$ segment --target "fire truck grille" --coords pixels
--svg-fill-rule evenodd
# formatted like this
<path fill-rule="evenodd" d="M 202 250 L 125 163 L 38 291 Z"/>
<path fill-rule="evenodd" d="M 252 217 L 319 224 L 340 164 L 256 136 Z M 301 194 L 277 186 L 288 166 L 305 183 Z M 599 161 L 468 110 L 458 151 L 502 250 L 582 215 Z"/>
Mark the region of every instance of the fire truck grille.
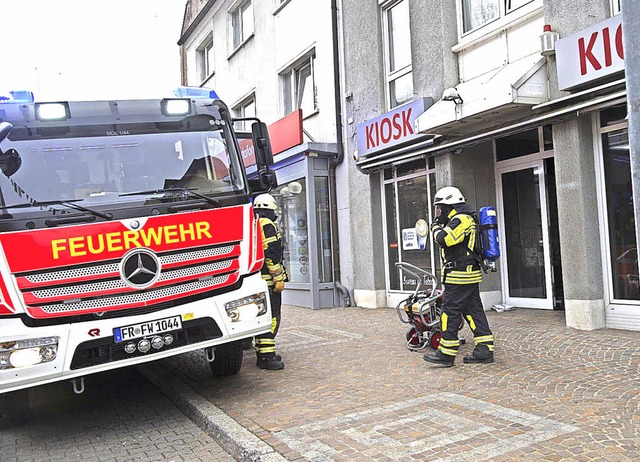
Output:
<path fill-rule="evenodd" d="M 32 294 L 37 298 L 47 298 L 63 296 L 73 296 L 102 291 L 121 290 L 125 290 L 129 288 L 120 278 L 108 281 L 72 286 L 67 286 L 50 289 L 32 291 Z M 227 269 L 231 266 L 232 262 L 231 260 L 224 261 L 163 272 L 157 282 L 170 282 L 177 279 L 196 276 L 198 277 L 209 272 L 219 271 Z"/>
<path fill-rule="evenodd" d="M 117 274 L 119 271 L 119 261 L 114 263 L 92 266 L 80 267 L 71 269 L 32 274 L 25 276 L 28 281 L 35 284 L 40 284 L 53 283 L 77 278 L 90 277 L 97 277 L 111 273 Z M 231 253 L 235 246 L 229 245 L 229 246 L 205 248 L 192 251 L 169 254 L 159 256 L 160 263 L 164 266 L 169 264 L 182 262 L 186 263 L 195 260 L 210 258 L 214 258 Z"/>
<path fill-rule="evenodd" d="M 50 314 L 59 313 L 78 312 L 100 308 L 115 307 L 136 304 L 144 304 L 152 301 L 182 294 L 186 291 L 192 291 L 200 289 L 209 288 L 223 284 L 229 279 L 229 274 L 195 282 L 146 292 L 113 297 L 106 297 L 90 300 L 74 302 L 45 306 L 40 307 L 44 312 Z"/>
<path fill-rule="evenodd" d="M 125 282 L 120 276 L 120 260 L 91 266 L 73 267 L 46 272 L 15 275 L 26 304 L 28 313 L 35 318 L 43 318 L 94 313 L 106 313 L 110 311 L 136 309 L 168 302 L 180 304 L 180 300 L 210 291 L 221 289 L 236 282 L 239 277 L 239 244 L 235 244 L 159 254 L 158 259 L 161 271 L 150 287 L 135 288 Z"/>
<path fill-rule="evenodd" d="M 222 333 L 216 322 L 211 318 L 202 318 L 189 321 L 184 321 L 182 330 L 177 332 L 173 332 L 174 341 L 171 345 L 165 346 L 158 350 L 152 349 L 146 353 L 142 353 L 138 351 L 129 354 L 124 351 L 124 344 L 115 342 L 112 337 L 103 338 L 84 342 L 78 346 L 74 354 L 71 364 L 71 369 L 75 370 L 122 360 L 140 356 L 147 356 L 159 352 L 222 337 Z"/>

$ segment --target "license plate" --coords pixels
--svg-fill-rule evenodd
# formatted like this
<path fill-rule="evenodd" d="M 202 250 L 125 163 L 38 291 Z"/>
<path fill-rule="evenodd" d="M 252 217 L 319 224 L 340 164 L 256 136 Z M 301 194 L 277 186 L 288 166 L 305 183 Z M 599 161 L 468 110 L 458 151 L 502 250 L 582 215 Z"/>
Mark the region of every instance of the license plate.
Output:
<path fill-rule="evenodd" d="M 161 319 L 122 327 L 114 328 L 114 340 L 118 343 L 130 340 L 154 335 L 162 333 L 182 329 L 181 318 L 180 315 Z"/>

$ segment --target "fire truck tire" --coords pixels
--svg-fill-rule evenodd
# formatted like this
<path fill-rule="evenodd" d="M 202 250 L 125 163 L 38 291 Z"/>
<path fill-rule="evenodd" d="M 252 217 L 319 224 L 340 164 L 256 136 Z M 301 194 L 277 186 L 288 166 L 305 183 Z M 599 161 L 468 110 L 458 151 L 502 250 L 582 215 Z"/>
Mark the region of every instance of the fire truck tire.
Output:
<path fill-rule="evenodd" d="M 243 357 L 243 345 L 242 341 L 238 341 L 220 345 L 215 348 L 215 356 L 214 361 L 209 363 L 214 376 L 219 377 L 233 375 L 239 372 L 241 368 Z"/>
<path fill-rule="evenodd" d="M 26 419 L 28 410 L 28 389 L 24 389 L 13 392 L 0 394 L 0 428 L 4 428 L 18 424 L 22 422 Z"/>

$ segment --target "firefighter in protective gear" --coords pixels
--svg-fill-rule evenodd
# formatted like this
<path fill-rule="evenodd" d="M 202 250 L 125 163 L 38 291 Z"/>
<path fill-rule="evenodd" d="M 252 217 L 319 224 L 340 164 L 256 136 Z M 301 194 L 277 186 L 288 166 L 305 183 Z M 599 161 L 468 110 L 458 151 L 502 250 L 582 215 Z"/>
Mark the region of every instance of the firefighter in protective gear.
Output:
<path fill-rule="evenodd" d="M 484 311 L 479 292 L 479 285 L 482 280 L 482 274 L 479 257 L 476 252 L 476 235 L 478 227 L 473 215 L 474 211 L 465 203 L 465 199 L 459 189 L 449 186 L 438 190 L 434 199 L 434 220 L 430 227 L 434 241 L 441 247 L 442 279 L 444 290 L 441 317 L 442 338 L 436 353 L 423 355 L 423 359 L 428 362 L 443 366 L 453 366 L 460 344 L 458 331 L 462 325 L 462 319 L 466 320 L 474 335 L 474 351 L 463 358 L 463 363 L 492 363 L 494 359 L 494 339 Z"/>
<path fill-rule="evenodd" d="M 276 224 L 276 215 L 277 205 L 272 195 L 268 194 L 261 194 L 254 199 L 253 205 L 258 215 L 262 234 L 262 239 L 265 258 L 261 273 L 268 286 L 272 313 L 272 323 L 271 332 L 255 337 L 255 346 L 257 357 L 257 366 L 262 369 L 273 370 L 279 370 L 285 368 L 280 356 L 276 354 L 275 338 L 280 326 L 282 297 L 282 292 L 284 288 L 284 283 L 288 280 L 286 270 L 282 263 L 283 257 L 282 239 Z"/>

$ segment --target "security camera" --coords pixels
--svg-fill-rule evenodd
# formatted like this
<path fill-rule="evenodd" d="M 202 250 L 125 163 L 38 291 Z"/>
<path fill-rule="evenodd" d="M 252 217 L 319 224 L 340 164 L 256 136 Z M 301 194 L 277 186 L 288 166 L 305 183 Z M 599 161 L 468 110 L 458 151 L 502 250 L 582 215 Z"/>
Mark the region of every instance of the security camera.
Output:
<path fill-rule="evenodd" d="M 452 87 L 444 90 L 443 94 L 441 99 L 444 101 L 452 101 L 456 104 L 462 104 L 463 100 L 460 96 L 456 88 Z"/>

